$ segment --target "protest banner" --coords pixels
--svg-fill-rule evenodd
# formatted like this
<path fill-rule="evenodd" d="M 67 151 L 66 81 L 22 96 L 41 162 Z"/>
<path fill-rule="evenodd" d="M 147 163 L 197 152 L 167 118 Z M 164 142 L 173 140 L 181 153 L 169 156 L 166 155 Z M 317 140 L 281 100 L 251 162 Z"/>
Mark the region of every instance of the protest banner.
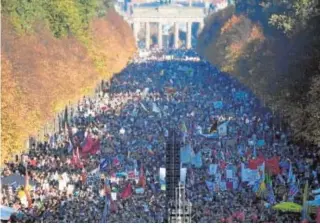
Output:
<path fill-rule="evenodd" d="M 223 107 L 223 102 L 221 101 L 215 101 L 213 104 L 214 108 L 217 109 L 222 109 Z"/>
<path fill-rule="evenodd" d="M 210 175 L 212 175 L 216 174 L 218 166 L 217 164 L 210 164 L 209 167 L 209 172 L 208 170 L 209 174 Z"/>
<path fill-rule="evenodd" d="M 159 179 L 160 179 L 159 181 L 161 186 L 161 190 L 165 190 L 166 188 L 166 168 L 160 168 L 159 171 Z"/>

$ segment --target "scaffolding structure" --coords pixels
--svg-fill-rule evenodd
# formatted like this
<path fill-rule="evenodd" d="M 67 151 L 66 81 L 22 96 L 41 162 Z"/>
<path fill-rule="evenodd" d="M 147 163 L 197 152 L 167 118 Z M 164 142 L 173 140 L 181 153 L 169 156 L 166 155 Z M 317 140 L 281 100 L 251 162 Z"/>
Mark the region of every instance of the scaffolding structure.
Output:
<path fill-rule="evenodd" d="M 171 205 L 169 208 L 169 217 L 168 219 L 170 223 L 190 223 L 192 222 L 191 218 L 192 206 L 191 202 L 186 199 L 185 195 L 185 186 L 180 183 L 179 182 L 179 186 L 175 188 L 175 198 L 174 203 L 170 203 Z"/>

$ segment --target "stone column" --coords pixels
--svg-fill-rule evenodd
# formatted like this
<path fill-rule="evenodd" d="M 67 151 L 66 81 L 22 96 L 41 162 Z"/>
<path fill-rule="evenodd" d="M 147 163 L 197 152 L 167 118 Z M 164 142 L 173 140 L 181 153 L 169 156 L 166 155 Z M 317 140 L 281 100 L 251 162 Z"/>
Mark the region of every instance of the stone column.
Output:
<path fill-rule="evenodd" d="M 187 22 L 186 37 L 186 48 L 188 49 L 192 48 L 192 42 L 191 44 L 192 34 L 192 28 L 191 30 L 192 26 L 192 22 Z"/>
<path fill-rule="evenodd" d="M 136 43 L 137 45 L 138 43 L 138 38 L 139 24 L 137 22 L 133 22 L 133 23 L 132 27 L 133 25 L 132 29 L 133 27 L 133 32 Z"/>
<path fill-rule="evenodd" d="M 174 28 L 174 47 L 176 50 L 179 46 L 179 24 L 176 22 L 175 21 Z"/>
<path fill-rule="evenodd" d="M 162 24 L 160 21 L 158 24 L 158 48 L 161 49 L 163 48 L 163 29 Z"/>
<path fill-rule="evenodd" d="M 149 22 L 146 22 L 146 27 L 145 25 L 146 31 L 145 35 L 146 33 L 145 40 L 145 48 L 148 49 L 150 48 L 150 26 Z"/>

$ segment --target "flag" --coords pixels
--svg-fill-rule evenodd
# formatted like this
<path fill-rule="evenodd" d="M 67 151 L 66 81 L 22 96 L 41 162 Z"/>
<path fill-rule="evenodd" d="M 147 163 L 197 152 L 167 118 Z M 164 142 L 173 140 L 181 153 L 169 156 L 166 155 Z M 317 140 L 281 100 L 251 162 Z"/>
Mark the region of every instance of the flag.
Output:
<path fill-rule="evenodd" d="M 201 168 L 202 166 L 202 156 L 201 151 L 199 151 L 192 160 L 192 164 L 197 168 Z"/>
<path fill-rule="evenodd" d="M 90 135 L 89 134 L 86 138 L 84 145 L 83 143 L 82 151 L 80 151 L 84 154 L 88 154 L 89 153 L 93 155 L 97 153 L 100 149 L 100 142 L 99 140 L 94 138 Z"/>
<path fill-rule="evenodd" d="M 214 190 L 214 183 L 210 181 L 206 181 L 208 180 L 204 181 L 206 182 L 207 187 L 210 192 Z"/>
<path fill-rule="evenodd" d="M 141 166 L 140 169 L 139 180 L 138 185 L 142 187 L 143 189 L 145 187 L 146 183 L 146 178 L 144 173 L 143 166 Z"/>
<path fill-rule="evenodd" d="M 222 109 L 223 105 L 223 102 L 221 101 L 215 101 L 213 104 L 214 108 L 217 109 Z"/>
<path fill-rule="evenodd" d="M 135 190 L 136 194 L 143 194 L 144 192 L 144 188 L 136 188 Z"/>
<path fill-rule="evenodd" d="M 118 157 L 115 157 L 113 160 L 113 165 L 116 166 L 120 165 L 120 161 L 119 161 Z"/>
<path fill-rule="evenodd" d="M 273 158 L 266 160 L 266 170 L 267 170 L 271 173 L 275 175 L 279 174 L 280 172 L 279 162 L 279 158 L 277 157 L 273 157 Z"/>
<path fill-rule="evenodd" d="M 135 171 L 128 171 L 128 178 L 131 179 L 135 179 L 136 175 L 135 176 Z"/>
<path fill-rule="evenodd" d="M 247 93 L 243 91 L 239 91 L 234 94 L 235 99 L 240 100 L 242 100 L 246 98 L 247 97 Z"/>
<path fill-rule="evenodd" d="M 100 170 L 105 170 L 107 167 L 108 163 L 107 158 L 102 158 L 104 159 L 100 159 Z"/>
<path fill-rule="evenodd" d="M 193 151 L 190 144 L 186 145 L 185 147 L 181 148 L 180 153 L 181 163 L 186 164 L 187 164 L 191 163 L 193 155 Z"/>
<path fill-rule="evenodd" d="M 209 167 L 209 172 L 208 170 L 209 174 L 210 175 L 214 175 L 217 171 L 218 165 L 216 164 L 210 164 Z"/>
<path fill-rule="evenodd" d="M 299 191 L 299 189 L 297 185 L 293 183 L 291 183 L 289 188 L 289 192 L 288 197 L 289 195 L 289 201 L 293 201 L 295 196 Z"/>
<path fill-rule="evenodd" d="M 218 132 L 219 136 L 226 136 L 227 135 L 227 131 L 228 127 L 227 129 L 228 125 L 228 122 L 225 122 L 223 123 L 218 126 Z"/>
<path fill-rule="evenodd" d="M 256 145 L 258 146 L 256 147 L 263 147 L 265 144 L 265 140 L 264 139 L 260 139 L 261 140 L 258 140 Z"/>
<path fill-rule="evenodd" d="M 252 169 L 253 170 L 258 169 L 258 166 L 262 165 L 264 163 L 264 159 L 262 158 L 258 158 L 254 159 L 250 159 L 248 164 L 248 168 Z"/>
<path fill-rule="evenodd" d="M 287 183 L 291 183 L 293 180 L 293 172 L 292 165 L 290 162 L 289 169 L 288 178 Z"/>
<path fill-rule="evenodd" d="M 272 205 L 276 203 L 276 201 L 272 185 L 272 183 L 271 179 L 269 175 L 266 175 L 266 185 L 268 193 L 267 198 L 268 202 Z"/>
<path fill-rule="evenodd" d="M 260 184 L 260 180 L 257 180 L 256 182 L 255 180 L 252 190 L 255 194 L 256 193 L 259 191 Z"/>
<path fill-rule="evenodd" d="M 226 168 L 227 164 L 225 161 L 221 160 L 219 162 L 219 166 L 221 170 L 224 170 Z"/>
<path fill-rule="evenodd" d="M 160 168 L 159 171 L 159 181 L 161 186 L 161 190 L 164 189 L 165 189 L 166 183 L 166 168 Z"/>
<path fill-rule="evenodd" d="M 185 185 L 186 181 L 187 168 L 180 168 L 180 181 L 183 185 L 184 183 Z"/>
<path fill-rule="evenodd" d="M 121 194 L 121 198 L 124 199 L 128 198 L 132 195 L 132 191 L 131 184 L 129 183 L 126 188 L 125 188 Z"/>

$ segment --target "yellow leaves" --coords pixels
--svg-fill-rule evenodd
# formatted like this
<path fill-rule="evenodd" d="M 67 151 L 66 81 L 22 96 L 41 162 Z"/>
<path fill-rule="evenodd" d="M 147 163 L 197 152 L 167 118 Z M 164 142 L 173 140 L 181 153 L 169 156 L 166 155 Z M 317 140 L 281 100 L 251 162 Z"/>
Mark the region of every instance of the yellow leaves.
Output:
<path fill-rule="evenodd" d="M 82 96 L 92 93 L 97 83 L 103 78 L 110 77 L 121 70 L 132 56 L 135 50 L 134 40 L 129 26 L 115 13 L 111 12 L 109 20 L 117 21 L 118 25 L 124 28 L 111 31 L 111 23 L 105 19 L 101 19 L 91 22 L 95 28 L 101 26 L 98 33 L 94 28 L 89 30 L 89 35 L 56 39 L 49 31 L 44 28 L 29 36 L 19 36 L 16 32 L 12 32 L 13 27 L 7 23 L 3 25 L 2 47 L 1 52 L 2 62 L 1 116 L 2 132 L 1 136 L 2 164 L 5 159 L 13 158 L 13 155 L 25 150 L 25 142 L 29 135 L 36 135 L 43 125 L 52 119 L 58 112 L 62 111 L 69 102 L 76 103 Z M 56 1 L 60 10 L 69 6 L 69 1 Z M 75 13 L 74 9 L 67 9 L 71 13 Z M 118 56 L 113 53 L 117 51 Z"/>

